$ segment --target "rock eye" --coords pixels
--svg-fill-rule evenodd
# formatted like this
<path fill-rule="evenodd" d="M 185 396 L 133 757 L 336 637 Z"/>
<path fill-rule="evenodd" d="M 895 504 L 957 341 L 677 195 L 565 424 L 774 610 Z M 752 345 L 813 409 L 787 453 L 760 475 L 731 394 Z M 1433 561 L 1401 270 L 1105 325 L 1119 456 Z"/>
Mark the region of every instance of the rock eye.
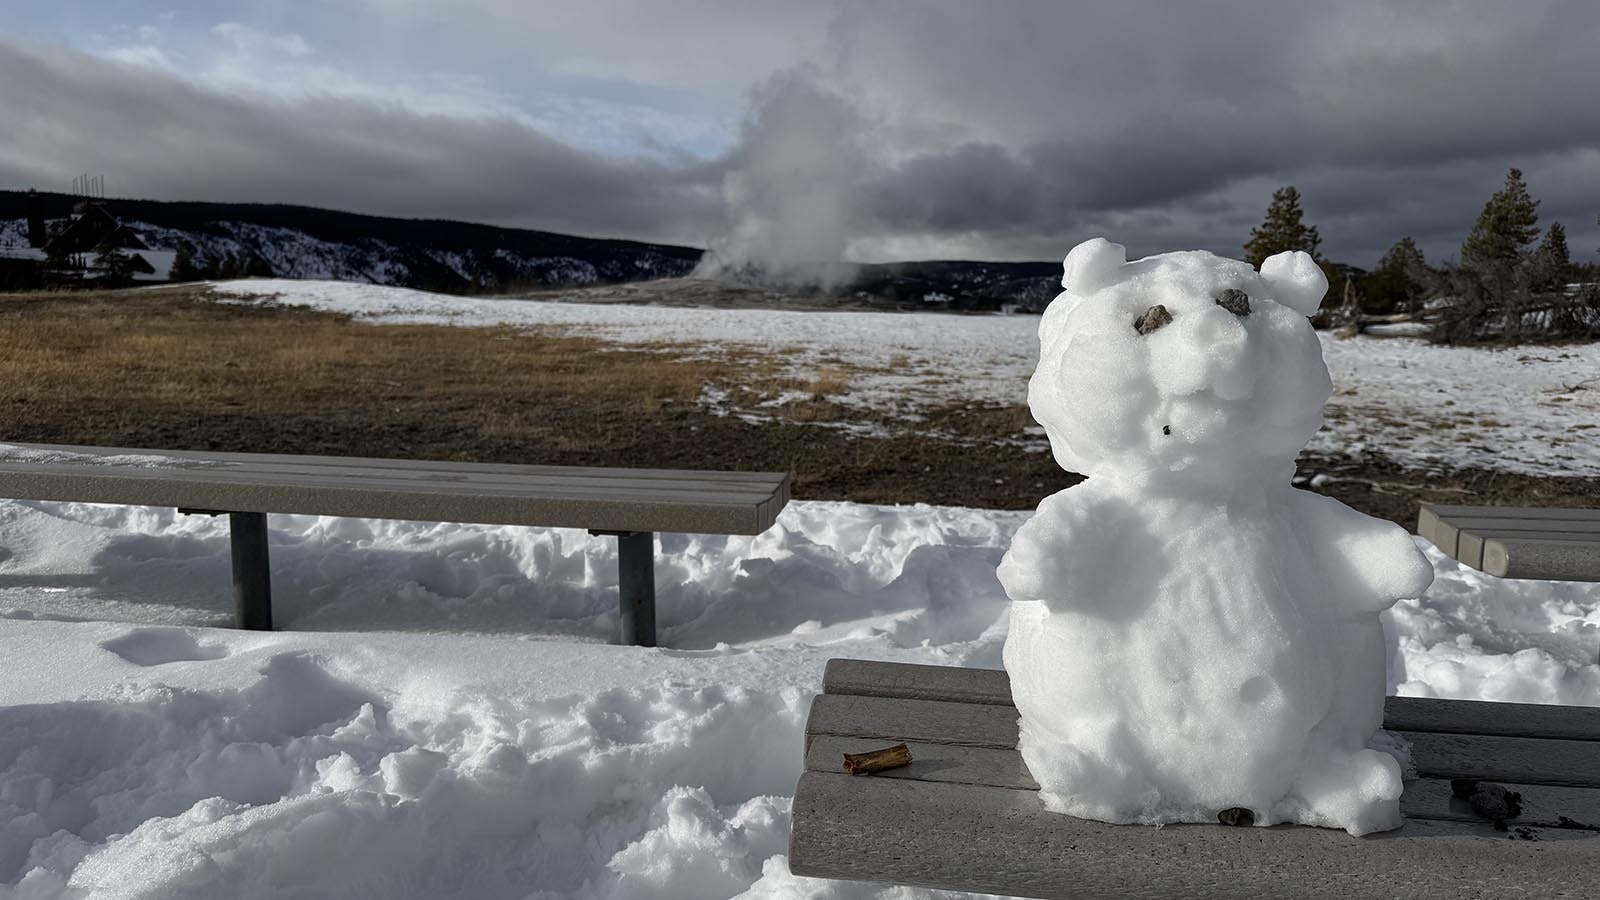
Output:
<path fill-rule="evenodd" d="M 1227 288 L 1214 298 L 1217 305 L 1238 316 L 1247 316 L 1250 312 L 1250 308 L 1248 295 L 1244 291 L 1234 288 Z"/>
<path fill-rule="evenodd" d="M 1134 326 L 1140 335 L 1147 335 L 1168 324 L 1173 320 L 1169 311 L 1162 305 L 1158 304 L 1149 308 L 1135 320 Z"/>

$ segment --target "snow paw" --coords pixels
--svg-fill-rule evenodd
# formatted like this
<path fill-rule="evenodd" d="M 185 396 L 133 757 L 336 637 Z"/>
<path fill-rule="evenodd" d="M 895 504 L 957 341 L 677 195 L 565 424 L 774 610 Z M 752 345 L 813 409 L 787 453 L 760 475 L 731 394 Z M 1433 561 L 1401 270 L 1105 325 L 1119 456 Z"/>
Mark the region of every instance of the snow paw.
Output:
<path fill-rule="evenodd" d="M 214 644 L 201 644 L 185 629 L 148 627 L 134 629 L 125 635 L 102 642 L 101 647 L 136 665 L 149 667 L 180 661 L 220 659 L 228 655 L 227 648 Z"/>

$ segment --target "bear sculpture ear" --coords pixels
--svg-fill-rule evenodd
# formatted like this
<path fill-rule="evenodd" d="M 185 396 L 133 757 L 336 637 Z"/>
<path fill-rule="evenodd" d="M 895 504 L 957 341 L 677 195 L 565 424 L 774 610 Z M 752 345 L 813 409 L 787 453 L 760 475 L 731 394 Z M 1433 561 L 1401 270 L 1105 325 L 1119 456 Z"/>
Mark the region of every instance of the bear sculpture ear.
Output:
<path fill-rule="evenodd" d="M 1311 256 L 1303 251 L 1286 251 L 1267 258 L 1260 267 L 1260 276 L 1270 289 L 1270 298 L 1308 317 L 1316 314 L 1328 287 L 1327 278 Z"/>
<path fill-rule="evenodd" d="M 1063 264 L 1064 273 L 1061 284 L 1064 289 L 1079 296 L 1089 295 L 1113 282 L 1118 269 L 1127 262 L 1125 247 L 1102 238 L 1095 238 L 1081 243 L 1070 251 Z"/>

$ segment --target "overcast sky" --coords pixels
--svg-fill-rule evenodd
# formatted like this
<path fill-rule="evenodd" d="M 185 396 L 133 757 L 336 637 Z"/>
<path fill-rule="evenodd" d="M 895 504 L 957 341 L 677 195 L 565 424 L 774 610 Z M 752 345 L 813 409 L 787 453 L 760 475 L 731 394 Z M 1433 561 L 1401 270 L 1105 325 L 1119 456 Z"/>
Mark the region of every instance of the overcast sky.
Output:
<path fill-rule="evenodd" d="M 1168 3 L 719 0 L 253 0 L 18 1 L 0 24 L 0 186 L 66 190 L 77 172 L 104 173 L 112 196 L 303 203 L 379 214 L 444 218 L 715 246 L 736 257 L 1059 259 L 1077 241 L 1100 234 L 1128 245 L 1131 255 L 1198 247 L 1236 256 L 1277 186 L 1295 183 L 1330 258 L 1368 267 L 1401 235 L 1414 236 L 1432 261 L 1450 258 L 1509 166 L 1522 168 L 1544 223 L 1562 221 L 1576 259 L 1596 259 L 1600 215 L 1599 4 L 1595 0 Z"/>

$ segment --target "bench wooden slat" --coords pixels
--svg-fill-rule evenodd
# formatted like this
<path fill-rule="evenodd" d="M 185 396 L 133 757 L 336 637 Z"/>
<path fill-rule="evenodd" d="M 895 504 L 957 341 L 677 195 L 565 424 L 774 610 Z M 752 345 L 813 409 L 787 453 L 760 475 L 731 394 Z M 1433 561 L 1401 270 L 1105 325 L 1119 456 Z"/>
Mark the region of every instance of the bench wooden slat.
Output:
<path fill-rule="evenodd" d="M 1600 522 L 1600 509 L 1556 507 L 1510 507 L 1431 504 L 1422 506 L 1422 511 L 1436 517 L 1451 519 L 1463 518 L 1576 520 L 1581 521 Z"/>
<path fill-rule="evenodd" d="M 1469 778 L 1537 784 L 1600 787 L 1600 746 L 1593 742 L 1486 735 L 1449 734 L 1395 731 L 1411 743 L 1411 758 L 1419 775 L 1450 778 Z"/>
<path fill-rule="evenodd" d="M 1481 559 L 1481 537 L 1487 535 L 1531 536 L 1536 537 L 1570 535 L 1577 539 L 1600 540 L 1600 516 L 1585 517 L 1556 515 L 1534 518 L 1519 518 L 1504 516 L 1441 516 L 1434 510 L 1424 508 L 1419 516 L 1418 534 L 1428 539 L 1448 555 L 1463 561 Z M 1477 548 L 1462 546 L 1462 538 L 1468 532 L 1480 538 Z M 1549 512 L 1595 513 L 1594 510 L 1557 510 Z"/>
<path fill-rule="evenodd" d="M 112 503 L 254 512 L 576 527 L 604 530 L 758 534 L 772 525 L 781 506 L 774 501 L 788 486 L 776 476 L 767 496 L 747 490 L 719 493 L 714 490 L 651 490 L 650 483 L 565 489 L 541 483 L 518 489 L 508 486 L 408 480 L 244 472 L 228 468 L 147 468 L 33 463 L 0 465 L 0 496 L 18 499 Z"/>
<path fill-rule="evenodd" d="M 98 447 L 94 446 L 0 443 L 0 463 L 7 462 L 4 447 L 15 447 L 31 450 L 102 457 L 113 456 L 141 456 L 164 457 L 193 462 L 218 462 L 234 465 L 273 465 L 288 462 L 299 467 L 362 470 L 391 470 L 425 472 L 443 471 L 473 476 L 516 475 L 563 477 L 567 475 L 603 478 L 655 477 L 683 481 L 706 480 L 720 484 L 744 482 L 766 484 L 783 477 L 782 473 L 738 471 L 562 466 L 407 459 L 179 450 Z"/>
<path fill-rule="evenodd" d="M 1456 538 L 1456 559 L 1469 566 L 1502 577 L 1512 564 L 1522 565 L 1530 554 L 1539 554 L 1550 544 L 1563 545 L 1563 549 L 1569 549 L 1580 559 L 1587 559 L 1600 555 L 1600 529 L 1590 533 L 1564 531 L 1552 532 L 1505 529 L 1459 529 Z M 1501 547 L 1499 571 L 1491 570 L 1485 545 L 1491 541 L 1499 542 Z M 1553 580 L 1565 580 L 1552 572 L 1547 578 Z M 1548 566 L 1538 566 L 1538 571 L 1544 572 Z M 1581 545 L 1576 547 L 1564 547 L 1569 544 Z M 1527 565 L 1538 565 L 1528 560 Z M 1600 569 L 1600 560 L 1595 565 Z"/>
<path fill-rule="evenodd" d="M 1549 533 L 1556 534 L 1568 533 L 1581 536 L 1600 535 L 1600 519 L 1586 520 L 1563 518 L 1523 519 L 1462 517 L 1443 520 L 1461 530 L 1477 533 L 1531 533 L 1537 535 Z"/>
<path fill-rule="evenodd" d="M 905 741 L 914 761 L 909 766 L 878 772 L 869 777 L 902 778 L 934 782 L 967 784 L 1035 791 L 1039 789 L 1017 750 Z M 842 773 L 842 754 L 861 753 L 881 749 L 888 745 L 883 738 L 828 736 L 814 736 L 809 742 L 804 761 L 805 770 L 833 774 Z"/>
<path fill-rule="evenodd" d="M 856 737 L 935 744 L 945 743 L 1004 750 L 1014 749 L 1018 740 L 1018 713 L 1014 707 L 923 700 L 820 694 L 813 698 L 805 728 L 808 752 L 811 741 L 821 736 Z"/>
<path fill-rule="evenodd" d="M 823 691 L 828 694 L 840 694 L 948 701 L 1007 706 L 1013 706 L 1008 674 L 1004 670 L 882 662 L 878 661 L 834 658 L 826 662 L 823 678 Z"/>
<path fill-rule="evenodd" d="M 1485 823 L 1415 819 L 1397 831 L 1357 839 L 1341 832 L 1301 827 L 1231 828 L 1209 825 L 1127 828 L 1057 815 L 1045 809 L 1034 792 L 983 786 L 805 772 L 801 777 L 794 800 L 789 863 L 794 874 L 1043 897 L 1230 898 L 1300 898 L 1405 897 L 1420 900 L 1456 900 L 1467 896 L 1583 897 L 1600 878 L 1600 841 L 1587 831 L 1527 828 L 1523 832 L 1530 840 L 1514 840 Z"/>
<path fill-rule="evenodd" d="M 1600 540 L 1580 541 L 1516 538 L 1495 536 L 1486 540 L 1483 545 L 1481 570 L 1499 577 L 1522 579 L 1548 579 L 1570 581 L 1600 581 Z"/>
<path fill-rule="evenodd" d="M 743 534 L 759 534 L 773 523 L 759 519 L 755 508 L 655 499 L 621 498 L 609 501 L 587 496 L 555 497 L 525 497 L 419 491 L 395 491 L 375 488 L 253 484 L 249 482 L 188 482 L 170 479 L 105 479 L 90 483 L 41 473 L 24 484 L 0 479 L 0 494 L 19 499 L 109 503 L 271 513 L 582 528 L 595 530 Z"/>
<path fill-rule="evenodd" d="M 1553 580 L 1600 581 L 1600 509 L 1451 506 L 1422 506 L 1418 516 L 1418 534 L 1435 544 L 1442 552 L 1469 566 L 1499 577 Z"/>
<path fill-rule="evenodd" d="M 1578 707 L 1557 705 L 1408 697 L 1387 697 L 1385 705 L 1384 728 L 1397 731 L 1492 735 L 1549 739 L 1600 741 L 1600 707 Z"/>
<path fill-rule="evenodd" d="M 1583 826 L 1600 830 L 1600 789 L 1502 782 L 1503 786 L 1521 795 L 1521 814 L 1509 823 L 1526 826 L 1569 828 Z M 1408 817 L 1475 822 L 1484 821 L 1466 802 L 1454 799 L 1450 779 L 1422 778 L 1407 782 L 1401 802 L 1402 814 Z"/>
<path fill-rule="evenodd" d="M 1551 705 L 1401 697 L 1388 697 L 1385 705 L 1384 726 L 1397 731 L 1481 734 L 1543 738 L 1600 741 L 1600 707 L 1568 707 Z M 931 700 L 948 700 L 1004 706 L 1012 705 L 1008 676 L 1004 670 L 906 664 L 835 658 L 826 664 L 823 682 L 827 694 Z"/>
<path fill-rule="evenodd" d="M 121 466 L 87 463 L 31 463 L 0 460 L 0 483 L 27 478 L 43 471 L 58 475 L 90 479 L 117 477 L 133 479 L 174 478 L 191 481 L 326 484 L 341 486 L 390 487 L 398 490 L 439 491 L 469 490 L 485 493 L 551 495 L 589 493 L 605 496 L 623 493 L 679 497 L 694 500 L 723 499 L 729 502 L 758 503 L 770 498 L 783 482 L 782 475 L 772 474 L 766 482 L 743 481 L 723 486 L 709 480 L 678 480 L 665 477 L 643 476 L 601 478 L 584 476 L 565 477 L 543 474 L 520 477 L 508 473 L 482 477 L 458 473 L 445 469 L 410 472 L 398 470 L 362 470 L 340 467 L 301 467 L 291 463 L 209 467 L 187 466 Z"/>
<path fill-rule="evenodd" d="M 899 778 L 933 782 L 968 784 L 1022 790 L 1039 789 L 1017 751 L 956 745 L 907 742 L 914 761 L 908 766 L 876 773 L 873 778 Z M 1520 783 L 1492 778 L 1523 795 L 1522 813 L 1514 822 L 1520 825 L 1563 828 L 1563 820 L 1600 829 L 1600 788 Z M 1401 813 L 1408 818 L 1427 818 L 1474 822 L 1484 821 L 1466 803 L 1453 799 L 1449 777 L 1426 777 L 1407 780 L 1401 802 Z M 820 736 L 812 740 L 805 758 L 805 770 L 836 774 L 842 772 L 842 755 L 881 749 L 885 742 L 878 739 Z"/>
<path fill-rule="evenodd" d="M 822 694 L 814 697 L 806 725 L 807 749 L 821 736 L 960 745 L 1001 750 L 1015 749 L 1018 738 L 1018 715 L 1014 708 L 979 704 Z M 1473 778 L 1540 784 L 1600 787 L 1600 746 L 1594 742 L 1520 737 L 1393 731 L 1410 742 L 1412 761 L 1422 777 Z"/>
<path fill-rule="evenodd" d="M 50 464 L 45 469 L 39 464 L 0 464 L 0 487 L 46 475 L 62 478 L 74 478 L 88 485 L 109 479 L 148 480 L 172 480 L 195 483 L 274 485 L 285 484 L 391 490 L 401 492 L 430 493 L 467 492 L 495 496 L 594 496 L 604 498 L 631 496 L 705 503 L 756 504 L 771 497 L 777 485 L 741 486 L 722 491 L 706 482 L 674 483 L 656 478 L 625 481 L 565 480 L 540 476 L 522 481 L 506 479 L 489 482 L 441 477 L 390 477 L 375 473 L 333 472 L 322 470 L 223 468 L 192 469 Z"/>

